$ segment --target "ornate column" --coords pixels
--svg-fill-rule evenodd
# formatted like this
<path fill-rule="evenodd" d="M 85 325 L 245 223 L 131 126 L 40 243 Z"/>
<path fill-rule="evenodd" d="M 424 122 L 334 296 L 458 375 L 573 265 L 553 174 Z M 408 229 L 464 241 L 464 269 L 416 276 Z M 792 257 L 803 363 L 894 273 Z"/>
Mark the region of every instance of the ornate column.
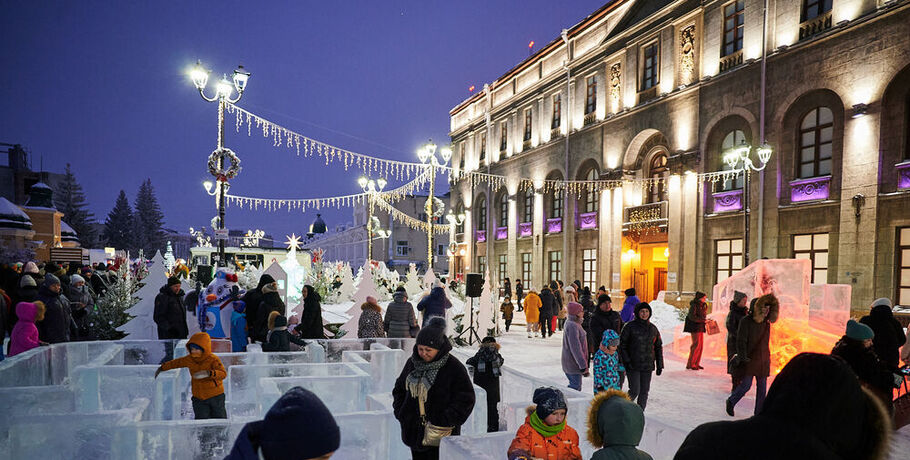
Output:
<path fill-rule="evenodd" d="M 543 194 L 535 191 L 534 198 L 533 238 L 532 263 L 532 280 L 533 284 L 527 280 L 523 280 L 526 290 L 533 287 L 537 291 L 545 275 L 546 259 L 544 239 L 545 238 L 544 217 L 544 198 Z"/>

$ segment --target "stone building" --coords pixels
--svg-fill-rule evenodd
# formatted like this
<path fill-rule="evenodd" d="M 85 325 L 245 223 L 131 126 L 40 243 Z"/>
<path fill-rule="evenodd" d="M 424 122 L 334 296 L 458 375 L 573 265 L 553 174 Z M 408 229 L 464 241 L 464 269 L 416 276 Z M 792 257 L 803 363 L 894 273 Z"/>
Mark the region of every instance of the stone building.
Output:
<path fill-rule="evenodd" d="M 615 293 L 634 285 L 646 301 L 663 289 L 678 298 L 699 290 L 711 293 L 712 286 L 756 258 L 807 258 L 813 260 L 813 282 L 852 284 L 853 307 L 863 307 L 881 295 L 910 306 L 910 0 L 767 0 L 733 0 L 723 1 L 613 0 L 450 111 L 453 164 L 459 172 L 505 176 L 502 188 L 466 174 L 452 186 L 452 206 L 466 211 L 466 231 L 455 236 L 465 255 L 452 262 L 453 270 L 490 272 L 495 280 L 520 278 L 536 287 L 551 279 L 580 280 L 592 287 L 604 285 Z M 736 146 L 750 146 L 752 161 L 760 165 L 756 151 L 766 142 L 773 151 L 765 170 L 718 181 L 705 174 L 730 169 L 723 156 Z M 548 181 L 620 180 L 622 185 L 565 192 L 543 185 Z M 746 233 L 743 203 L 748 202 L 748 229 Z"/>

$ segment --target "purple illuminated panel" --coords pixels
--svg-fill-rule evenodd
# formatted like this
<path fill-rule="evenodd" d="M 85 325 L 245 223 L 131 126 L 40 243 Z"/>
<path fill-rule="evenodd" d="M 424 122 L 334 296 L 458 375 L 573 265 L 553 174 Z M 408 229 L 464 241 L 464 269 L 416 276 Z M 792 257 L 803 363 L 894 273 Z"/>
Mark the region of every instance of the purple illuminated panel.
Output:
<path fill-rule="evenodd" d="M 562 218 L 550 218 L 546 220 L 547 226 L 547 233 L 560 233 L 562 230 Z"/>
<path fill-rule="evenodd" d="M 596 229 L 597 227 L 597 211 L 594 212 L 579 214 L 579 227 L 581 230 Z"/>
<path fill-rule="evenodd" d="M 824 200 L 829 197 L 831 176 L 824 176 L 811 178 L 795 180 L 790 182 L 791 190 L 791 202 L 800 202 L 818 200 Z"/>
<path fill-rule="evenodd" d="M 906 189 L 910 189 L 910 161 L 906 161 L 895 166 L 897 170 L 898 178 L 898 189 L 901 190 Z"/>
<path fill-rule="evenodd" d="M 532 235 L 532 233 L 533 223 L 527 222 L 529 223 L 520 223 L 519 226 L 519 237 L 528 237 Z"/>
<path fill-rule="evenodd" d="M 508 232 L 508 228 L 506 227 L 498 227 L 496 230 L 496 239 L 498 240 L 502 240 L 507 239 Z"/>
<path fill-rule="evenodd" d="M 731 191 L 719 192 L 713 194 L 714 203 L 713 210 L 716 213 L 734 211 L 738 211 L 742 209 L 743 190 L 733 190 Z"/>
<path fill-rule="evenodd" d="M 487 241 L 486 240 L 486 230 L 477 230 L 475 233 L 475 239 L 478 243 Z"/>

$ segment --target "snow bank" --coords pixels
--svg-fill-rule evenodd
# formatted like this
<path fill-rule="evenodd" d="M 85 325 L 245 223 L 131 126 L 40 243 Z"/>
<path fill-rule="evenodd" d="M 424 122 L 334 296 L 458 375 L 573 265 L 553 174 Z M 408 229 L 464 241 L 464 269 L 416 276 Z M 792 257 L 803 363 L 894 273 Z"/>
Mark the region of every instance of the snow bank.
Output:
<path fill-rule="evenodd" d="M 665 345 L 672 343 L 675 339 L 675 328 L 683 323 L 679 318 L 678 309 L 674 306 L 658 300 L 648 302 L 652 309 L 652 314 L 651 321 L 658 329 L 661 335 L 662 341 Z"/>

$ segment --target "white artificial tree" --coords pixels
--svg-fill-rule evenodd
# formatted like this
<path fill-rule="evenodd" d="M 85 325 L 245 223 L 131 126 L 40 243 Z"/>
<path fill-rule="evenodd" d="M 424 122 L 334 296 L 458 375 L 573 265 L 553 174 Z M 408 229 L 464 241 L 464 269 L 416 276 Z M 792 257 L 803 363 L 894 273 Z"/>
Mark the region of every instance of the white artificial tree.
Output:
<path fill-rule="evenodd" d="M 171 273 L 176 263 L 176 260 L 173 251 L 171 241 L 167 241 L 166 250 L 164 257 L 164 265 L 168 273 Z"/>
<path fill-rule="evenodd" d="M 148 269 L 148 275 L 140 281 L 145 285 L 132 295 L 138 302 L 126 311 L 132 318 L 116 330 L 125 333 L 130 340 L 158 340 L 157 326 L 154 320 L 154 306 L 155 298 L 159 294 L 161 287 L 167 284 L 167 275 L 165 269 L 165 261 L 159 250 L 152 259 L 152 264 Z"/>
<path fill-rule="evenodd" d="M 361 279 L 356 291 L 352 296 L 353 304 L 351 308 L 346 312 L 351 317 L 340 329 L 345 330 L 348 337 L 356 337 L 361 311 L 361 305 L 365 302 L 367 297 L 371 296 L 378 299 L 379 297 L 378 290 L 375 284 L 372 271 L 369 265 L 371 261 L 367 261 L 363 267 Z"/>
<path fill-rule="evenodd" d="M 415 263 L 411 263 L 407 275 L 407 280 L 404 286 L 409 298 L 414 298 L 423 291 L 420 278 L 417 271 Z"/>
<path fill-rule="evenodd" d="M 481 295 L 475 307 L 477 312 L 475 316 L 477 331 L 481 339 L 487 335 L 490 329 L 495 329 L 495 317 L 494 310 L 496 307 L 492 290 L 489 274 L 486 275 Z"/>
<path fill-rule="evenodd" d="M 243 270 L 238 272 L 238 283 L 242 289 L 249 290 L 256 288 L 258 285 L 259 280 L 262 274 L 262 269 L 253 263 L 250 263 L 245 266 Z"/>
<path fill-rule="evenodd" d="M 341 275 L 341 287 L 339 288 L 340 292 L 338 301 L 343 302 L 351 299 L 355 291 L 355 286 L 352 269 L 348 263 L 345 263 L 341 270 L 340 277 Z"/>

